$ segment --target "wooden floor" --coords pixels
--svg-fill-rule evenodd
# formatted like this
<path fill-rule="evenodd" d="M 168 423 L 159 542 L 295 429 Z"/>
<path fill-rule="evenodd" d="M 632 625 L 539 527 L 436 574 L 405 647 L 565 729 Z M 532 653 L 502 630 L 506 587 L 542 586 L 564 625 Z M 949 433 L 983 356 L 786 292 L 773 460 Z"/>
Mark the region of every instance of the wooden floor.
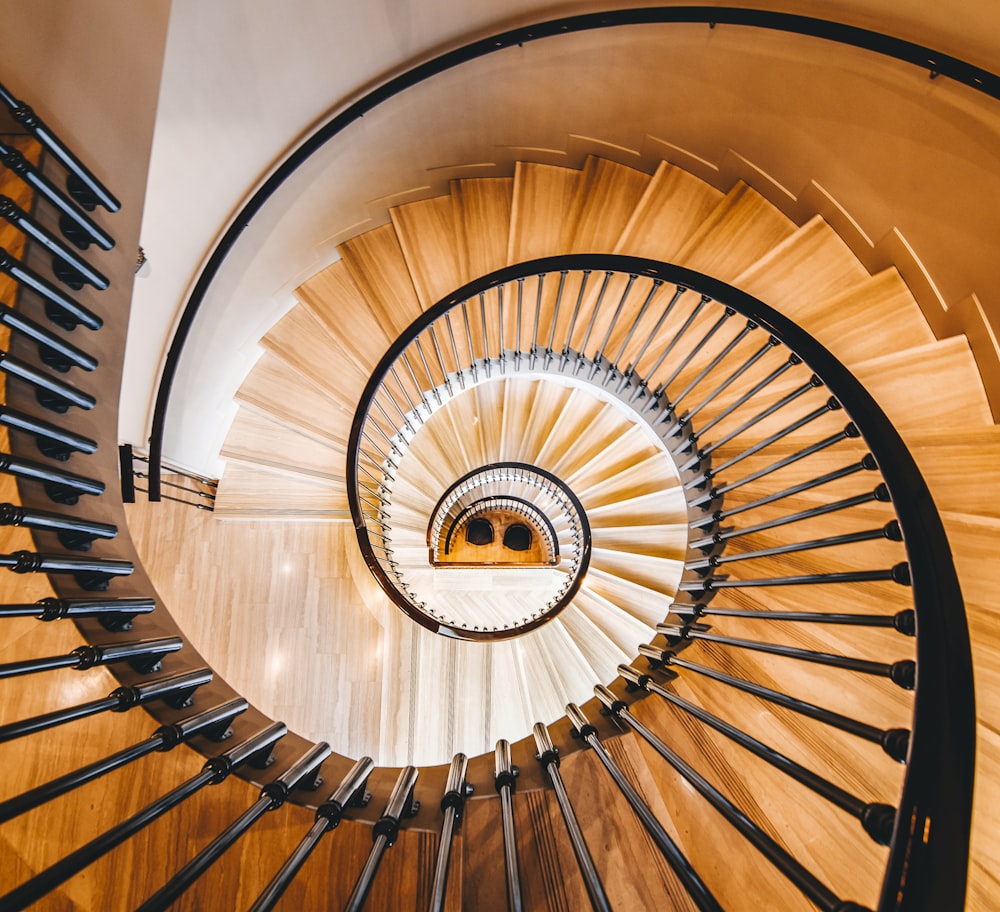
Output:
<path fill-rule="evenodd" d="M 369 740 L 380 731 L 384 598 L 362 562 L 358 579 L 365 592 L 359 591 L 348 555 L 358 552 L 352 524 L 344 522 L 297 522 L 221 521 L 209 513 L 176 503 L 138 503 L 127 507 L 128 522 L 140 556 L 156 588 L 191 642 L 235 689 L 273 718 L 283 720 L 295 731 L 312 740 L 329 740 L 337 751 L 352 756 L 379 755 L 379 744 Z"/>

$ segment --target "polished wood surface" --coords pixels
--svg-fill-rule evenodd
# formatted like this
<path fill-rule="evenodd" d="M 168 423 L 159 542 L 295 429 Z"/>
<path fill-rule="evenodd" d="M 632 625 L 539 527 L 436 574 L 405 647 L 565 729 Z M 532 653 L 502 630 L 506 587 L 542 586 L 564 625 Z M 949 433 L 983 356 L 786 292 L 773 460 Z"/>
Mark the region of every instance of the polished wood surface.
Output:
<path fill-rule="evenodd" d="M 178 518 L 169 545 L 149 518 L 138 519 L 148 559 L 180 593 L 171 597 L 204 605 L 204 594 L 165 556 L 180 545 L 197 567 L 214 554 L 210 602 L 217 616 L 193 609 L 190 621 L 206 645 L 215 640 L 227 645 L 227 676 L 316 661 L 339 672 L 335 685 L 325 675 L 306 674 L 320 702 L 323 731 L 377 721 L 379 744 L 402 745 L 408 757 L 445 757 L 450 750 L 489 743 L 497 731 L 521 718 L 556 718 L 574 686 L 587 686 L 592 660 L 599 665 L 628 654 L 663 613 L 657 560 L 678 559 L 683 542 L 663 533 L 657 517 L 684 508 L 650 483 L 650 469 L 640 447 L 623 459 L 608 457 L 602 442 L 616 433 L 576 390 L 540 388 L 517 395 L 483 387 L 425 436 L 424 483 L 400 506 L 401 525 L 426 530 L 426 510 L 458 468 L 506 452 L 506 458 L 543 459 L 592 495 L 595 554 L 587 586 L 569 613 L 522 649 L 509 642 L 449 651 L 444 641 L 411 624 L 387 602 L 352 552 L 350 527 L 334 523 L 219 522 Z M 979 696 L 980 741 L 969 909 L 990 909 L 999 852 L 991 798 L 1000 779 L 1000 737 L 989 696 L 997 685 L 996 607 L 987 567 L 998 520 L 989 482 L 1000 451 L 975 368 L 961 337 L 934 342 L 909 293 L 894 269 L 869 277 L 822 221 L 797 227 L 738 184 L 726 198 L 665 164 L 648 183 L 621 167 L 590 164 L 587 171 L 519 164 L 512 189 L 508 254 L 512 260 L 554 252 L 568 237 L 669 258 L 727 278 L 777 304 L 828 344 L 870 387 L 915 451 L 952 534 L 968 598 Z M 469 262 L 495 263 L 500 245 L 495 237 L 473 252 L 445 252 L 452 236 L 471 246 L 469 227 L 488 211 L 503 219 L 509 184 L 455 186 L 448 204 L 401 207 L 393 218 L 405 241 L 392 240 L 388 227 L 344 250 L 351 276 L 311 281 L 299 292 L 331 339 L 331 351 L 347 352 L 362 373 L 385 348 L 365 348 L 353 330 L 338 332 L 336 315 L 394 326 L 388 312 L 411 315 L 430 296 L 435 257 L 455 275 Z M 869 842 L 857 822 L 656 696 L 637 705 L 636 712 L 842 897 L 874 905 L 885 852 Z M 741 908 L 749 891 L 765 897 L 769 909 L 800 909 L 809 905 L 732 833 L 650 748 L 630 735 L 610 747 L 727 907 Z M 864 799 L 894 803 L 903 770 L 875 746 L 689 673 L 668 686 Z M 776 622 L 765 619 L 774 610 L 895 612 L 909 603 L 903 587 L 885 584 L 727 591 L 717 607 L 740 607 L 761 613 L 756 617 L 712 620 L 713 631 L 883 661 L 912 657 L 913 642 L 892 631 Z M 783 657 L 694 642 L 684 657 L 804 698 L 880 727 L 909 726 L 911 695 L 879 678 L 841 672 Z M 551 796 L 527 793 L 516 798 L 526 852 L 534 860 L 526 890 L 533 908 L 575 908 L 581 887 L 566 862 L 560 828 L 551 826 Z M 462 892 L 468 905 L 501 909 L 499 881 L 487 881 L 499 858 L 496 802 L 473 800 L 463 836 Z M 766 557 L 731 565 L 740 573 L 767 576 L 792 567 L 806 574 L 901 560 L 901 546 L 889 542 L 820 549 L 781 562 Z M 252 464 L 255 437 L 282 423 L 311 441 L 331 438 L 294 400 L 295 372 L 282 367 L 287 384 L 254 420 L 248 414 L 230 452 Z M 583 794 L 595 797 L 604 811 L 584 822 L 597 844 L 626 845 L 625 817 L 589 753 L 565 758 Z M 633 182 L 634 209 L 660 219 L 655 233 L 615 216 L 616 230 L 603 237 L 588 223 L 589 184 Z M 864 453 L 864 442 L 782 471 L 781 480 L 794 485 Z M 888 511 L 877 504 L 825 518 L 825 535 L 879 525 Z M 639 875 L 603 859 L 606 877 L 627 905 L 645 906 Z M 743 475 L 794 451 L 806 437 L 795 434 L 740 464 Z M 718 452 L 719 462 L 803 413 L 771 418 Z M 728 553 L 776 545 L 792 540 L 792 529 L 756 535 L 752 542 L 735 539 Z M 290 331 L 281 347 L 300 377 L 312 356 Z M 351 605 L 339 613 L 331 639 L 312 628 L 325 604 Z M 670 873 L 655 856 L 643 871 L 657 870 L 652 894 L 676 896 Z M 321 583 L 278 585 L 280 560 L 313 575 Z M 458 681 L 465 682 L 464 699 L 452 701 L 445 729 L 431 725 L 432 708 L 448 705 Z M 328 477 L 323 449 L 307 457 L 297 474 Z M 777 382 L 760 405 L 774 401 L 803 381 L 801 376 Z M 278 704 L 285 718 L 303 719 L 300 697 Z M 767 359 L 741 381 L 744 390 L 775 367 Z M 261 447 L 260 466 L 278 468 L 274 447 Z M 783 506 L 804 509 L 819 502 L 811 493 Z M 816 427 L 839 430 L 847 419 L 842 412 Z M 499 408 L 507 424 L 472 420 Z M 367 258 L 382 257 L 373 278 L 363 278 Z M 778 515 L 778 507 L 755 508 L 755 519 Z M 223 578 L 259 579 L 259 586 L 229 584 Z M 856 494 L 855 479 L 828 490 Z M 249 404 L 264 409 L 264 382 Z M 677 193 L 676 220 L 663 203 Z M 965 409 L 954 408 L 954 390 L 962 389 Z M 739 505 L 753 496 L 749 490 L 731 493 Z M 731 389 L 715 407 L 721 408 L 741 392 Z M 302 388 L 327 386 L 319 373 Z M 249 610 L 247 626 L 231 612 Z M 799 813 L 810 815 L 812 827 L 803 829 Z M 572 665 L 567 675 L 556 674 L 559 663 Z M 700 318 L 692 338 L 710 325 Z"/>

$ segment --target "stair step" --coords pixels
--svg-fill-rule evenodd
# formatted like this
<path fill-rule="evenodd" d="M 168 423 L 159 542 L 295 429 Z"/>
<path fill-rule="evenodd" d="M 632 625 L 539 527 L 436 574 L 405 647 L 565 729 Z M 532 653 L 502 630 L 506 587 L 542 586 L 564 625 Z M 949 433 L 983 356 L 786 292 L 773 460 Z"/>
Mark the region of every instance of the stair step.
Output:
<path fill-rule="evenodd" d="M 726 196 L 678 252 L 676 263 L 729 282 L 733 281 L 746 269 L 795 232 L 797 226 L 758 193 L 740 182 Z"/>
<path fill-rule="evenodd" d="M 822 300 L 801 300 L 796 309 L 788 311 L 792 319 L 800 320 L 803 326 L 845 364 L 855 363 L 891 353 L 930 344 L 935 338 L 920 307 L 895 268 L 888 268 L 864 280 L 862 284 L 844 289 L 836 295 Z"/>
<path fill-rule="evenodd" d="M 595 672 L 592 684 L 601 683 L 608 684 L 618 676 L 617 665 L 632 660 L 633 651 L 622 649 L 613 638 L 606 634 L 602 625 L 592 620 L 589 614 L 578 607 L 575 598 L 573 603 L 560 614 L 559 618 L 572 641 L 576 643 L 584 654 L 588 665 Z"/>
<path fill-rule="evenodd" d="M 453 181 L 450 188 L 458 234 L 459 267 L 465 282 L 487 274 L 507 264 L 507 256 L 514 188 L 513 178 L 483 178 Z"/>
<path fill-rule="evenodd" d="M 276 324 L 261 341 L 262 346 L 320 387 L 336 402 L 355 411 L 369 376 L 341 354 L 328 332 L 324 323 L 307 308 L 295 307 Z"/>
<path fill-rule="evenodd" d="M 801 302 L 814 302 L 852 290 L 869 277 L 869 273 L 836 232 L 820 216 L 816 216 L 773 248 L 734 280 L 733 284 L 776 309 L 790 316 L 808 330 L 808 324 L 800 315 Z"/>
<path fill-rule="evenodd" d="M 515 168 L 514 186 L 508 256 L 510 264 L 560 254 L 566 213 L 572 205 L 580 179 L 580 172 L 565 167 L 519 162 Z"/>
<path fill-rule="evenodd" d="M 296 296 L 302 305 L 310 310 L 326 327 L 334 342 L 362 373 L 369 374 L 389 347 L 394 338 L 370 307 L 367 299 L 353 280 L 346 262 L 339 260 L 306 281 L 296 289 Z"/>
<path fill-rule="evenodd" d="M 345 448 L 353 417 L 353 409 L 334 401 L 325 391 L 321 390 L 291 366 L 273 354 L 265 351 L 237 392 L 236 400 L 253 407 L 283 424 Z"/>
<path fill-rule="evenodd" d="M 672 462 L 666 454 L 655 453 L 645 459 L 591 484 L 575 486 L 574 489 L 587 510 L 615 503 L 621 499 L 630 499 L 659 491 L 667 492 L 680 487 Z M 686 507 L 683 512 L 676 512 L 671 515 L 658 517 L 660 521 L 686 520 Z"/>
<path fill-rule="evenodd" d="M 342 244 L 339 249 L 354 282 L 367 301 L 369 308 L 378 322 L 387 328 L 393 339 L 397 337 L 424 311 L 413 285 L 406 260 L 393 226 L 388 224 L 364 233 Z"/>
<path fill-rule="evenodd" d="M 577 185 L 574 199 L 564 218 L 563 249 L 565 253 L 590 253 L 613 252 L 620 236 L 650 181 L 649 175 L 635 169 L 590 155 L 586 162 Z"/>
<path fill-rule="evenodd" d="M 636 656 L 638 645 L 649 641 L 655 634 L 654 628 L 631 614 L 622 610 L 614 603 L 595 592 L 586 579 L 573 601 L 573 607 L 588 618 L 620 651 L 627 655 L 626 661 L 630 661 Z"/>
<path fill-rule="evenodd" d="M 591 559 L 591 568 L 617 577 L 650 590 L 661 593 L 671 598 L 676 594 L 676 588 L 683 569 L 683 561 L 675 558 L 665 558 L 593 547 Z"/>
<path fill-rule="evenodd" d="M 667 615 L 672 599 L 672 594 L 664 594 L 600 569 L 592 565 L 587 574 L 587 584 L 589 589 L 605 598 L 650 627 L 662 622 Z"/>
<path fill-rule="evenodd" d="M 939 510 L 1000 519 L 1000 506 L 994 493 L 1000 489 L 1000 427 L 970 427 L 960 431 L 924 430 L 906 435 L 908 447 L 930 489 Z"/>
<path fill-rule="evenodd" d="M 645 189 L 617 243 L 614 252 L 622 254 L 673 262 L 683 245 L 723 199 L 723 193 L 695 176 L 666 162 L 661 162 Z"/>
<path fill-rule="evenodd" d="M 688 534 L 688 527 L 686 517 L 672 524 L 654 524 L 631 526 L 615 526 L 591 527 L 593 548 L 597 549 L 624 552 L 629 554 L 683 561 L 686 557 Z"/>
<path fill-rule="evenodd" d="M 951 429 L 960 432 L 965 429 L 992 425 L 992 416 L 973 355 L 964 336 L 954 336 L 914 349 L 887 355 L 853 366 L 854 375 L 874 397 L 900 432 L 930 428 Z M 961 408 L 956 408 L 954 392 L 963 390 Z M 913 382 L 918 376 L 923 382 Z"/>
<path fill-rule="evenodd" d="M 215 507 L 215 515 L 221 518 L 242 516 L 325 519 L 350 519 L 346 490 L 343 485 L 298 474 L 291 474 L 277 469 L 231 461 L 227 465 L 219 486 Z"/>
<path fill-rule="evenodd" d="M 422 309 L 426 309 L 469 280 L 462 274 L 457 247 L 458 241 L 454 207 L 450 196 L 441 196 L 396 207 L 390 210 L 393 225 L 411 279 Z"/>
<path fill-rule="evenodd" d="M 243 462 L 256 462 L 263 466 L 311 475 L 343 484 L 345 476 L 345 455 L 343 450 L 286 426 L 265 415 L 241 406 L 227 436 L 221 454 L 223 458 L 238 459 Z"/>

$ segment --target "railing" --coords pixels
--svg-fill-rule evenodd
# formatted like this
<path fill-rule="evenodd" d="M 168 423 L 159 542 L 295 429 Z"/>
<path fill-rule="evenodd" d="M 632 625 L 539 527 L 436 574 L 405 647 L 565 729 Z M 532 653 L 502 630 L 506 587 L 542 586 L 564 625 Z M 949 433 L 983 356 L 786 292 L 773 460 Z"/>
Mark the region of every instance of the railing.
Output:
<path fill-rule="evenodd" d="M 173 494 L 161 494 L 160 499 L 188 505 L 200 510 L 213 512 L 218 489 L 218 481 L 166 463 L 162 466 L 167 469 L 174 480 L 168 481 L 161 478 L 160 485 L 172 489 Z M 143 487 L 135 482 L 149 479 L 149 472 L 142 469 L 148 468 L 149 456 L 138 452 L 129 444 L 120 444 L 119 449 L 119 464 L 123 503 L 135 503 L 135 492 L 148 493 L 148 487 Z"/>
<path fill-rule="evenodd" d="M 637 648 L 649 667 L 622 666 L 622 680 L 595 690 L 606 711 L 642 738 L 734 827 L 751 851 L 771 861 L 815 906 L 828 911 L 860 908 L 839 898 L 664 738 L 643 720 L 643 709 L 659 700 L 727 738 L 856 819 L 873 842 L 890 845 L 879 910 L 953 909 L 962 907 L 971 799 L 974 717 L 968 637 L 948 546 L 929 493 L 904 445 L 869 395 L 831 355 L 790 321 L 735 289 L 690 271 L 637 259 L 580 256 L 524 265 L 499 272 L 451 296 L 417 323 L 418 334 L 451 309 L 473 299 L 482 318 L 482 338 L 466 335 L 469 365 L 427 362 L 407 387 L 420 401 L 475 371 L 491 377 L 516 369 L 576 377 L 631 403 L 673 454 L 688 497 L 692 532 L 685 574 L 657 641 Z M 679 695 L 673 682 L 678 676 L 695 693 L 704 677 L 880 746 L 890 757 L 907 765 L 897 804 L 864 801 L 732 723 Z M 65 654 L 7 665 L 9 676 L 135 659 L 137 680 L 105 696 L 0 726 L 0 742 L 28 736 L 85 717 L 163 701 L 181 712 L 214 676 L 206 667 L 159 676 L 157 666 L 178 642 L 115 638 Z M 218 784 L 243 765 L 265 768 L 285 726 L 276 722 L 210 759 L 202 771 L 0 897 L 3 909 L 23 909 L 209 784 Z M 835 674 L 852 687 L 887 679 L 904 691 L 914 688 L 912 727 L 885 729 L 727 671 L 731 656 L 749 651 Z M 147 754 L 199 737 L 221 740 L 247 704 L 237 699 L 197 710 L 125 749 L 2 803 L 0 815 L 18 816 Z M 269 779 L 257 800 L 145 901 L 141 909 L 164 909 L 195 883 L 258 819 L 291 798 L 295 787 L 316 788 L 329 747 L 319 743 Z M 571 725 L 623 796 L 699 909 L 718 909 L 709 876 L 688 858 L 615 759 L 589 713 L 572 703 L 567 709 Z M 52 467 L 51 461 L 89 457 L 79 438 L 31 431 L 38 418 L 25 410 L 11 432 L 31 434 L 48 463 L 3 455 L 0 467 L 64 508 L 84 494 L 102 496 L 105 482 Z M 55 618 L 93 615 L 116 633 L 143 622 L 150 600 L 89 597 L 2 607 L 0 615 Z M 415 768 L 401 770 L 373 832 L 374 845 L 347 908 L 361 908 L 386 850 L 396 841 L 405 815 L 417 813 Z M 320 809 L 308 841 L 283 867 L 256 907 L 270 908 L 319 837 L 365 799 L 370 763 L 360 762 Z M 860 645 L 867 631 L 899 633 L 883 660 L 772 641 L 771 636 L 739 633 L 754 627 L 801 629 L 848 630 Z M 68 572 L 97 587 L 132 571 L 128 561 L 18 551 L 0 560 L 17 572 Z M 65 532 L 76 549 L 112 535 L 107 525 L 69 513 L 11 506 L 6 514 L 42 534 Z M 510 809 L 504 812 L 505 847 L 495 872 L 512 908 L 520 907 L 521 870 Z M 594 908 L 602 908 L 603 885 L 592 878 L 566 791 L 553 784 Z M 821 592 L 845 611 L 783 610 L 777 592 Z M 516 772 L 506 740 L 498 743 L 494 783 L 504 804 L 512 803 Z M 465 764 L 458 758 L 443 794 L 454 823 L 466 795 Z M 535 729 L 541 767 L 556 782 L 558 756 L 544 730 Z M 9 273 L 42 302 L 53 303 L 45 285 L 19 266 Z M 64 357 L 77 350 L 35 329 L 25 335 Z M 865 529 L 843 531 L 844 519 L 860 514 Z M 7 383 L 37 386 L 23 374 L 10 373 Z M 915 660 L 900 655 L 915 634 Z M 48 318 L 66 330 L 62 307 Z M 852 765 L 862 761 L 853 751 L 839 758 Z M 776 604 L 750 598 L 763 589 Z M 654 696 L 636 707 L 632 701 L 646 691 Z"/>
<path fill-rule="evenodd" d="M 376 488 L 367 479 L 358 482 L 365 511 L 364 535 L 371 548 L 372 566 L 382 587 L 406 613 L 431 630 L 460 638 L 487 639 L 516 635 L 531 630 L 555 616 L 574 596 L 590 562 L 591 542 L 589 523 L 576 495 L 552 473 L 519 463 L 498 461 L 465 474 L 444 492 L 428 516 L 426 542 L 431 556 L 420 564 L 438 569 L 495 566 L 491 563 L 459 564 L 447 560 L 458 535 L 472 519 L 500 509 L 525 518 L 542 538 L 545 561 L 527 563 L 510 561 L 506 566 L 519 569 L 557 567 L 558 575 L 546 572 L 537 589 L 535 603 L 529 607 L 514 605 L 485 625 L 482 617 L 449 609 L 425 583 L 415 582 L 395 552 L 399 538 L 393 531 L 391 492 L 394 478 L 391 465 L 385 460 L 381 468 L 383 481 Z M 378 470 L 369 451 L 365 453 L 369 465 Z"/>
<path fill-rule="evenodd" d="M 874 841 L 892 845 L 881 908 L 894 908 L 905 877 L 907 894 L 915 877 L 940 897 L 961 890 L 969 820 L 973 719 L 968 640 L 946 540 L 925 487 L 904 446 L 870 396 L 827 351 L 784 317 L 734 288 L 685 269 L 625 257 L 579 255 L 511 266 L 455 292 L 413 323 L 377 369 L 365 395 L 409 402 L 393 427 L 389 403 L 359 408 L 350 451 L 349 491 L 363 549 L 366 523 L 385 520 L 389 507 L 368 511 L 357 494 L 373 476 L 390 497 L 396 461 L 436 409 L 468 387 L 516 373 L 557 373 L 611 392 L 657 432 L 676 463 L 690 512 L 689 554 L 670 615 L 658 629 L 665 643 L 639 644 L 653 675 L 622 668 L 629 685 L 645 690 L 682 667 L 689 682 L 705 675 L 877 744 L 908 768 L 900 804 L 863 802 L 827 783 L 806 783 L 858 819 Z M 916 687 L 912 729 L 885 730 L 726 672 L 732 650 L 762 653 L 850 674 L 853 688 L 867 676 L 887 678 L 904 691 Z M 849 654 L 852 642 L 867 648 L 860 632 L 837 642 L 847 654 L 773 641 L 763 630 L 792 630 L 805 639 L 816 626 L 898 631 L 898 653 L 883 661 Z M 701 789 L 746 839 L 821 908 L 838 908 L 829 889 L 780 852 L 714 791 Z M 733 725 L 686 704 L 680 708 L 770 761 L 800 783 L 810 778 L 775 750 Z M 837 611 L 782 610 L 775 593 L 797 587 L 824 592 Z M 696 643 L 713 643 L 714 664 L 690 662 L 681 651 Z M 961 710 L 962 745 L 939 750 L 944 732 L 954 733 L 956 702 Z M 687 767 L 657 741 L 653 747 L 686 776 Z M 615 713 L 625 706 L 609 690 L 597 693 Z M 947 834 L 936 846 L 927 837 L 930 820 Z M 872 610 L 912 599 L 911 607 L 884 614 Z M 920 783 L 948 780 L 948 795 Z M 919 634 L 914 662 L 904 637 Z M 923 858 L 918 875 L 911 859 Z M 698 895 L 700 878 L 688 884 Z"/>

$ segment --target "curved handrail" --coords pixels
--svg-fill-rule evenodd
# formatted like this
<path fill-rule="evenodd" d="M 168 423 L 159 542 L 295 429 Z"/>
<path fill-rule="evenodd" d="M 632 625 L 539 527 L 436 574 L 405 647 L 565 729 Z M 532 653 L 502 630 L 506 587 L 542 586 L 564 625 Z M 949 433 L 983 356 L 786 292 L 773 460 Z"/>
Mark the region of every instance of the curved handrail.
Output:
<path fill-rule="evenodd" d="M 150 463 L 149 500 L 159 501 L 163 443 L 169 399 L 181 355 L 204 298 L 239 237 L 272 196 L 315 152 L 339 135 L 348 126 L 388 100 L 425 81 L 459 65 L 526 42 L 573 33 L 620 26 L 650 24 L 723 24 L 762 28 L 824 39 L 877 53 L 927 70 L 933 75 L 943 75 L 994 98 L 1000 99 L 1000 76 L 934 49 L 875 31 L 824 19 L 755 9 L 706 6 L 675 6 L 622 9 L 558 18 L 501 32 L 459 47 L 422 62 L 389 79 L 340 110 L 282 161 L 245 203 L 223 233 L 198 276 L 179 319 L 165 358 L 155 399 L 149 442 Z"/>
<path fill-rule="evenodd" d="M 848 411 L 880 469 L 894 505 L 908 555 L 916 617 L 918 678 L 907 769 L 879 909 L 960 908 L 964 894 L 969 841 L 975 748 L 975 715 L 970 643 L 961 593 L 946 534 L 929 490 L 905 444 L 875 400 L 830 351 L 784 315 L 743 291 L 694 270 L 645 259 L 618 255 L 580 254 L 545 258 L 505 267 L 462 287 L 423 313 L 387 352 L 362 395 L 362 405 L 370 400 L 382 378 L 380 368 L 391 363 L 413 338 L 450 309 L 489 290 L 524 277 L 568 271 L 609 271 L 666 282 L 706 295 L 745 316 L 787 346 L 813 370 Z M 357 476 L 353 460 L 348 460 L 348 490 L 356 526 L 363 520 L 355 497 Z M 356 454 L 365 409 L 359 405 L 347 452 Z M 364 557 L 371 567 L 375 559 L 369 548 Z"/>

